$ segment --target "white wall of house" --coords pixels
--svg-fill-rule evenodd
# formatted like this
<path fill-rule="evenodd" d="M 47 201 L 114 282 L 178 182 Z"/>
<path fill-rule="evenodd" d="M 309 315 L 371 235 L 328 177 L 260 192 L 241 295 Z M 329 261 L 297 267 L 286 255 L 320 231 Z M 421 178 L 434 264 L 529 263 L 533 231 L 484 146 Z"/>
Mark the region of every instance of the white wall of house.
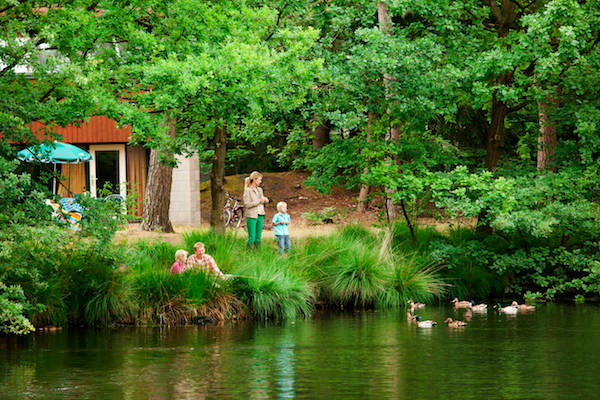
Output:
<path fill-rule="evenodd" d="M 200 225 L 201 221 L 200 204 L 200 182 L 199 159 L 196 153 L 194 156 L 187 158 L 183 156 L 177 156 L 178 167 L 173 169 L 171 195 L 171 199 L 169 215 L 172 223 L 182 225 Z"/>

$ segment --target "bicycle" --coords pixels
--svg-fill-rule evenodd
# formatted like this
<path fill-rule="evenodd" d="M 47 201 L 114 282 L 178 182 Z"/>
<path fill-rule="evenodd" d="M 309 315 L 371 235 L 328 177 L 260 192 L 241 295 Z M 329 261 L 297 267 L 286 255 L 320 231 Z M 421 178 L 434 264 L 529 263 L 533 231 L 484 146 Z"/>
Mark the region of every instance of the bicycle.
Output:
<path fill-rule="evenodd" d="M 233 197 L 227 192 L 225 192 L 226 197 L 227 195 L 227 200 L 225 204 L 223 212 L 223 216 L 225 227 L 232 226 L 233 228 L 237 228 L 241 225 L 241 221 L 243 220 L 244 211 L 244 207 L 240 200 Z"/>

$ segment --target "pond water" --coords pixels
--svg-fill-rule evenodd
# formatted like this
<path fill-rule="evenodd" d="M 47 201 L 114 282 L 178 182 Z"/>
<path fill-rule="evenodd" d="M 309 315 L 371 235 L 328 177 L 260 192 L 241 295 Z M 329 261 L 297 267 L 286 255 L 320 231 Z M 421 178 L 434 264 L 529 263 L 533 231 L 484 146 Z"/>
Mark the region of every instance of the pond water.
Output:
<path fill-rule="evenodd" d="M 278 398 L 377 399 L 388 398 L 411 399 L 579 399 L 600 397 L 600 307 L 593 305 L 539 305 L 537 312 L 512 316 L 490 312 L 482 315 L 474 314 L 467 328 L 451 329 L 441 325 L 429 330 L 408 325 L 402 312 L 364 312 L 318 315 L 311 319 L 279 324 L 238 323 L 215 326 L 176 328 L 138 328 L 110 330 L 69 330 L 53 333 L 38 333 L 24 337 L 0 337 L 0 399 L 78 399 L 87 398 L 120 399 Z M 446 317 L 461 317 L 450 308 L 428 307 L 420 313 L 426 319 L 441 321 Z"/>

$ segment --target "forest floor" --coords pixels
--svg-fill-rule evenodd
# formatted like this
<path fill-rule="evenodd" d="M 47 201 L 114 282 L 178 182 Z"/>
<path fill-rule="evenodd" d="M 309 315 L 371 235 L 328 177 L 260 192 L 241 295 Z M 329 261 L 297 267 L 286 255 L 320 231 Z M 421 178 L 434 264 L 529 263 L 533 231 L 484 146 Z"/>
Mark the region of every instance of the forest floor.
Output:
<path fill-rule="evenodd" d="M 339 225 L 351 223 L 358 223 L 365 226 L 372 226 L 378 223 L 382 209 L 382 200 L 377 198 L 372 199 L 366 212 L 357 212 L 358 191 L 351 191 L 338 187 L 333 188 L 330 194 L 319 193 L 303 183 L 310 176 L 307 172 L 289 171 L 291 172 L 264 173 L 262 186 L 266 197 L 270 198 L 270 203 L 266 207 L 264 238 L 273 237 L 271 220 L 276 211 L 276 204 L 280 201 L 285 201 L 288 205 L 288 212 L 291 218 L 290 233 L 294 238 L 301 238 L 332 233 Z M 175 233 L 162 233 L 141 231 L 138 224 L 130 224 L 125 229 L 118 232 L 116 236 L 116 241 L 134 241 L 138 239 L 157 239 L 175 244 L 182 242 L 182 235 L 199 227 L 174 225 Z M 207 229 L 209 225 L 211 201 L 209 182 L 201 184 L 201 212 L 202 224 L 201 229 Z M 226 176 L 225 189 L 234 197 L 241 199 L 243 194 L 243 182 L 247 174 Z M 433 218 L 422 217 L 417 219 L 416 224 L 434 226 L 441 231 L 447 230 L 451 224 L 472 226 L 475 221 L 468 220 L 439 222 Z M 328 207 L 335 207 L 335 215 L 330 223 L 317 224 L 301 215 L 305 213 L 317 213 Z M 240 235 L 245 235 L 245 229 L 238 229 Z"/>
<path fill-rule="evenodd" d="M 343 188 L 336 187 L 328 194 L 322 194 L 305 185 L 304 181 L 308 178 L 309 173 L 294 171 L 289 172 L 264 173 L 262 186 L 265 194 L 271 201 L 266 206 L 265 226 L 270 228 L 272 217 L 277 212 L 276 204 L 281 201 L 285 201 L 288 205 L 288 212 L 293 223 L 300 226 L 310 225 L 311 221 L 302 217 L 303 213 L 314 211 L 319 212 L 328 207 L 334 207 L 338 212 L 334 219 L 334 223 L 354 221 L 369 223 L 376 222 L 379 209 L 374 208 L 365 213 L 356 212 L 358 192 L 349 191 Z M 246 174 L 234 175 L 226 177 L 225 190 L 235 197 L 241 199 L 243 195 L 243 184 Z M 209 182 L 205 182 L 201 187 L 201 214 L 203 222 L 209 223 L 211 202 Z"/>

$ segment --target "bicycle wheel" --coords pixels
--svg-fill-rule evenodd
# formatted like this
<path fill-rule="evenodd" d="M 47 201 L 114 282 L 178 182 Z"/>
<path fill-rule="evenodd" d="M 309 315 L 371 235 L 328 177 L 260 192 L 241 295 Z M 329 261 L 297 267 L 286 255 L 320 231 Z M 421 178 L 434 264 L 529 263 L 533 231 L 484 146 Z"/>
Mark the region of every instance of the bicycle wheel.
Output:
<path fill-rule="evenodd" d="M 241 209 L 237 209 L 239 210 L 236 210 L 232 218 L 232 226 L 235 228 L 239 228 L 243 219 L 243 212 Z"/>
<path fill-rule="evenodd" d="M 231 215 L 231 211 L 227 209 L 226 208 L 223 212 L 223 219 L 224 225 L 226 228 L 230 224 L 232 220 Z"/>

